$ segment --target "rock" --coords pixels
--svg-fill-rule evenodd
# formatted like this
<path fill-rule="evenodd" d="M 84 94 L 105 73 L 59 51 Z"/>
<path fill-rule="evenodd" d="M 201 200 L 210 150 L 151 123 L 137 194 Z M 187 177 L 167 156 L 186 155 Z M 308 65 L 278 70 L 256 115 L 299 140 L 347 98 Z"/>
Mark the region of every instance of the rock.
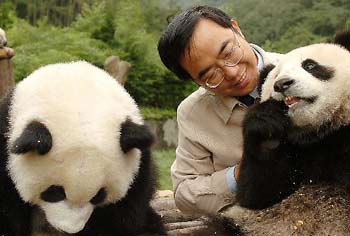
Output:
<path fill-rule="evenodd" d="M 109 56 L 105 61 L 104 66 L 104 70 L 105 70 L 112 76 L 121 84 L 124 85 L 126 81 L 126 77 L 131 67 L 130 63 L 127 62 L 122 60 L 117 56 Z"/>

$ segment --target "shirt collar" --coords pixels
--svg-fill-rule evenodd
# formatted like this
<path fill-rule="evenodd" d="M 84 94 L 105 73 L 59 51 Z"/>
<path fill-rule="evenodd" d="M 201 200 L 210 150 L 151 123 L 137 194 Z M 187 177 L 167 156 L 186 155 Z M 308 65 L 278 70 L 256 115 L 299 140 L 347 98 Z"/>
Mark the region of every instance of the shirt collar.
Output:
<path fill-rule="evenodd" d="M 236 97 L 222 97 L 218 96 L 212 92 L 208 90 L 206 90 L 206 93 L 208 97 L 209 95 L 209 99 L 212 104 L 213 109 L 214 109 L 217 114 L 224 122 L 226 124 L 230 118 L 232 113 L 233 109 L 239 102 Z"/>

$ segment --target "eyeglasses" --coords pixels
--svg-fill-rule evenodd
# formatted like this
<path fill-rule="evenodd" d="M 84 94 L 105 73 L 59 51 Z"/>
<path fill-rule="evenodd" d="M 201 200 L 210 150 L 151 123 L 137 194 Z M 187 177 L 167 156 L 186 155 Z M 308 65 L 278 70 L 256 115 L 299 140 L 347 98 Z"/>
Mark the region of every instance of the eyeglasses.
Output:
<path fill-rule="evenodd" d="M 235 32 L 233 32 L 235 41 L 231 42 L 230 41 L 229 47 L 231 47 L 230 51 L 227 54 L 224 59 L 224 66 L 231 67 L 233 67 L 237 65 L 242 59 L 244 55 L 244 52 L 241 46 L 241 44 L 237 37 Z M 204 78 L 205 80 L 205 85 L 209 88 L 214 89 L 218 87 L 223 81 L 225 78 L 225 74 L 221 68 L 216 68 L 213 72 Z"/>

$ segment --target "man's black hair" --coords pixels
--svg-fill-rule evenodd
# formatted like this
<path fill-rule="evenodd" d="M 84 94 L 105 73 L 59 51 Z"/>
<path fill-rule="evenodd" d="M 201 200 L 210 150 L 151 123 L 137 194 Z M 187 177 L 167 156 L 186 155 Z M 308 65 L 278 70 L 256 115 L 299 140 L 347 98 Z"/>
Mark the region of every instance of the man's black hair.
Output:
<path fill-rule="evenodd" d="M 187 71 L 180 65 L 180 59 L 188 45 L 192 36 L 194 29 L 197 23 L 201 19 L 207 19 L 211 20 L 216 23 L 225 28 L 232 28 L 231 24 L 231 20 L 229 16 L 225 13 L 217 8 L 206 6 L 196 6 L 186 10 L 175 16 L 168 26 L 162 34 L 158 43 L 158 51 L 161 59 L 165 66 L 179 77 L 180 79 L 187 80 L 191 79 L 191 77 Z"/>

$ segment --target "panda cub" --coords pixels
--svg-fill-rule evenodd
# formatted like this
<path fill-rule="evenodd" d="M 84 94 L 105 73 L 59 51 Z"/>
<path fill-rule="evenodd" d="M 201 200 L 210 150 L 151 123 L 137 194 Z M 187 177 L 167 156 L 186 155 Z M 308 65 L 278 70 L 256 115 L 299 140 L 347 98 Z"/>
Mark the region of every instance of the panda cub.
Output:
<path fill-rule="evenodd" d="M 243 132 L 244 140 L 243 155 L 238 182 L 237 198 L 241 206 L 253 209 L 260 209 L 268 207 L 280 201 L 299 188 L 301 184 L 311 184 L 322 182 L 338 183 L 346 189 L 350 187 L 350 50 L 350 32 L 337 35 L 334 44 L 321 43 L 298 48 L 286 54 L 276 67 L 268 66 L 262 76 L 267 75 L 265 81 L 261 83 L 261 102 L 248 111 L 243 123 Z"/>
<path fill-rule="evenodd" d="M 107 236 L 166 235 L 160 218 L 150 206 L 150 201 L 155 190 L 155 174 L 150 152 L 153 136 L 144 124 L 136 104 L 129 94 L 110 76 L 102 70 L 86 62 L 74 62 L 50 65 L 40 68 L 19 83 L 3 102 L 0 108 L 0 235 L 7 236 L 79 235 L 90 236 Z"/>

